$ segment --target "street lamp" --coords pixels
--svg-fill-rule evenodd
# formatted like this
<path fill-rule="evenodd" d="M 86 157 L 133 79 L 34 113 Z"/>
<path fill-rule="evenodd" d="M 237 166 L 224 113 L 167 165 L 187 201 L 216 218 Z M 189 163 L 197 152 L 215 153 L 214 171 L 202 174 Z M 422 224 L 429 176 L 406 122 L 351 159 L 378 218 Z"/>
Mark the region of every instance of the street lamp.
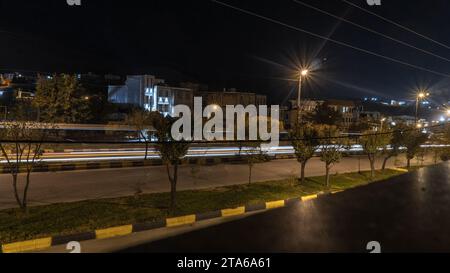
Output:
<path fill-rule="evenodd" d="M 300 72 L 299 78 L 298 93 L 297 104 L 297 108 L 298 122 L 300 122 L 301 118 L 301 111 L 300 113 L 301 105 L 301 97 L 302 85 L 302 81 L 303 77 L 307 77 L 307 76 L 309 72 L 307 69 L 302 69 Z"/>
<path fill-rule="evenodd" d="M 383 130 L 383 125 L 386 120 L 386 118 L 382 118 L 381 120 L 380 127 L 380 132 L 384 131 Z"/>
<path fill-rule="evenodd" d="M 415 120 L 416 125 L 418 122 L 418 118 L 419 104 L 420 100 L 422 100 L 429 96 L 431 94 L 427 92 L 419 92 L 416 97 L 416 103 Z"/>

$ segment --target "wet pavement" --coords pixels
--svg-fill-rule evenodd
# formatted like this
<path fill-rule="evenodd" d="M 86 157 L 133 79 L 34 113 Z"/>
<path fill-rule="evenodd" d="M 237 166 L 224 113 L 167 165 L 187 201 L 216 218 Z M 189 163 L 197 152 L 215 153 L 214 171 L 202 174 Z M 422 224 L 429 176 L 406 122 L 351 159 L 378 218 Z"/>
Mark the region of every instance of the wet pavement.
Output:
<path fill-rule="evenodd" d="M 439 165 L 422 169 L 385 181 L 327 196 L 323 196 L 316 200 L 296 204 L 257 215 L 154 242 L 136 246 L 121 251 L 126 252 L 173 252 L 180 253 L 255 252 L 259 253 L 274 252 L 366 252 L 367 242 L 376 241 L 380 243 L 382 252 L 450 252 L 450 163 L 444 163 Z"/>

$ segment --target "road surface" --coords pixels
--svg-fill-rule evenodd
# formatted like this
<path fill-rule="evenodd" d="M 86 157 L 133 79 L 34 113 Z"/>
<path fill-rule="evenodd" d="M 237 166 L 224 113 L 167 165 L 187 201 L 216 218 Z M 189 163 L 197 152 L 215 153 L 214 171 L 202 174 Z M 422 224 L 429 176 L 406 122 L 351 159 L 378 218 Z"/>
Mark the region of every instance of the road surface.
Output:
<path fill-rule="evenodd" d="M 439 165 L 422 169 L 387 181 L 372 184 L 333 195 L 256 215 L 239 220 L 218 225 L 157 241 L 133 246 L 121 250 L 121 252 L 175 252 L 179 253 L 240 252 L 366 252 L 367 242 L 376 241 L 380 243 L 382 252 L 450 252 L 450 162 Z"/>

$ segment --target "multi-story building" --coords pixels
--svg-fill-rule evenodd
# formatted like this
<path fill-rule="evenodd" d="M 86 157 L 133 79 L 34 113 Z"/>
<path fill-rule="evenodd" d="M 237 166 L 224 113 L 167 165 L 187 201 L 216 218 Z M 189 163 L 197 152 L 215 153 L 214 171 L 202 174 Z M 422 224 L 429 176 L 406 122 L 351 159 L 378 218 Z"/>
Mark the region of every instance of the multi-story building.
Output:
<path fill-rule="evenodd" d="M 342 121 L 342 125 L 346 127 L 347 127 L 358 122 L 360 114 L 363 110 L 363 106 L 359 105 L 353 101 L 345 100 L 327 100 L 324 104 L 342 114 L 343 119 Z"/>
<path fill-rule="evenodd" d="M 235 89 L 231 89 L 227 90 L 224 90 L 220 92 L 205 92 L 202 94 L 203 100 L 204 105 L 211 105 L 213 104 L 218 105 L 224 108 L 227 105 L 241 105 L 245 106 L 252 105 L 258 106 L 261 105 L 267 105 L 267 96 L 253 93 L 245 92 L 239 92 Z"/>
<path fill-rule="evenodd" d="M 231 89 L 218 92 L 203 91 L 208 88 L 200 84 L 185 83 L 178 87 L 169 86 L 162 80 L 150 75 L 138 75 L 136 76 L 128 76 L 124 85 L 111 85 L 108 89 L 108 98 L 110 102 L 118 104 L 127 104 L 144 108 L 150 111 L 157 111 L 167 115 L 171 115 L 175 105 L 186 105 L 193 109 L 194 95 L 203 98 L 203 106 L 210 105 L 218 105 L 224 108 L 228 105 L 241 105 L 245 106 L 252 105 L 267 105 L 267 97 L 264 95 L 246 92 L 239 92 L 235 89 Z"/>
<path fill-rule="evenodd" d="M 167 115 L 172 115 L 175 105 L 183 104 L 192 108 L 193 104 L 193 90 L 189 88 L 172 87 L 165 84 L 164 80 L 158 79 L 154 76 L 150 75 L 136 75 L 134 76 L 128 76 L 125 85 L 113 86 L 109 86 L 108 91 L 108 98 L 110 102 L 121 104 L 127 104 L 140 107 L 150 111 L 157 111 Z"/>
<path fill-rule="evenodd" d="M 186 88 L 173 87 L 162 85 L 157 85 L 153 87 L 146 90 L 144 99 L 144 103 L 143 107 L 147 110 L 152 111 L 157 111 L 165 115 L 172 115 L 174 110 L 174 106 L 179 105 L 187 105 L 191 109 L 193 109 L 193 99 L 194 97 L 192 89 Z"/>

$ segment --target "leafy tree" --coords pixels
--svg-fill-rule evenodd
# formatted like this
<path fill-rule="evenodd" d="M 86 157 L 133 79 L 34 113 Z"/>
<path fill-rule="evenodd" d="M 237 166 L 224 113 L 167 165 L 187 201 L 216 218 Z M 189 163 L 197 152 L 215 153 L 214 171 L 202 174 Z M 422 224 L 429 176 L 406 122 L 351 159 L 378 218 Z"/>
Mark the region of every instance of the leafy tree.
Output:
<path fill-rule="evenodd" d="M 91 117 L 91 111 L 89 97 L 86 90 L 79 83 L 77 77 L 74 75 L 63 74 L 59 75 L 56 74 L 52 77 L 48 78 L 39 76 L 36 88 L 36 94 L 33 103 L 38 110 L 38 120 L 46 122 L 73 123 L 82 123 L 88 121 Z"/>
<path fill-rule="evenodd" d="M 403 144 L 403 139 L 402 128 L 405 128 L 404 125 L 399 125 L 399 127 L 395 128 L 390 135 L 386 136 L 388 137 L 389 146 L 384 146 L 382 151 L 383 159 L 382 170 L 385 170 L 386 168 L 387 163 L 390 158 L 398 156 L 401 152 L 401 148 Z"/>
<path fill-rule="evenodd" d="M 314 126 L 305 124 L 296 128 L 290 133 L 290 137 L 292 140 L 292 144 L 295 150 L 295 153 L 297 160 L 301 165 L 301 171 L 300 180 L 302 184 L 305 182 L 305 169 L 308 161 L 313 157 L 317 150 L 320 143 L 319 138 L 320 131 Z"/>
<path fill-rule="evenodd" d="M 15 199 L 19 206 L 24 210 L 26 210 L 28 202 L 27 196 L 31 180 L 31 174 L 36 166 L 40 163 L 40 160 L 43 153 L 43 144 L 49 137 L 55 127 L 47 124 L 38 124 L 34 122 L 22 121 L 15 121 L 2 123 L 2 128 L 0 131 L 0 147 L 2 156 L 5 161 L 10 173 L 12 176 L 12 183 Z M 21 171 L 26 172 L 24 185 L 20 185 L 18 176 Z"/>
<path fill-rule="evenodd" d="M 166 166 L 168 176 L 171 186 L 171 195 L 170 208 L 171 210 L 175 209 L 176 205 L 176 190 L 178 178 L 178 168 L 181 163 L 181 161 L 186 155 L 188 151 L 189 147 L 189 142 L 183 141 L 175 141 L 172 136 L 171 132 L 171 128 L 175 120 L 169 116 L 164 118 L 162 115 L 157 115 L 159 116 L 155 117 L 153 123 L 156 130 L 156 137 L 158 141 L 156 148 L 160 156 L 162 161 Z"/>
<path fill-rule="evenodd" d="M 343 141 L 339 138 L 340 134 L 338 129 L 334 126 L 323 126 L 321 130 L 321 138 L 320 155 L 321 161 L 325 163 L 326 175 L 326 187 L 329 188 L 330 186 L 330 171 L 333 165 L 341 161 L 342 155 L 342 151 L 341 151 L 344 146 Z"/>
<path fill-rule="evenodd" d="M 422 143 L 423 145 L 428 139 L 428 135 L 421 132 L 421 131 L 414 128 L 411 128 L 402 132 L 403 144 L 406 148 L 407 168 L 409 169 L 411 166 L 411 161 L 420 151 Z"/>
<path fill-rule="evenodd" d="M 314 123 L 318 124 L 327 125 L 337 125 L 341 122 L 343 118 L 342 113 L 330 107 L 325 104 L 320 104 L 322 105 L 317 106 L 315 110 L 312 114 L 308 115 L 308 120 L 309 120 Z"/>
<path fill-rule="evenodd" d="M 375 131 L 370 130 L 365 132 L 361 138 L 361 144 L 365 153 L 368 157 L 371 169 L 371 179 L 375 178 L 375 165 L 377 156 L 382 153 L 382 149 L 388 145 L 389 140 L 388 135 L 382 133 L 378 133 Z"/>

